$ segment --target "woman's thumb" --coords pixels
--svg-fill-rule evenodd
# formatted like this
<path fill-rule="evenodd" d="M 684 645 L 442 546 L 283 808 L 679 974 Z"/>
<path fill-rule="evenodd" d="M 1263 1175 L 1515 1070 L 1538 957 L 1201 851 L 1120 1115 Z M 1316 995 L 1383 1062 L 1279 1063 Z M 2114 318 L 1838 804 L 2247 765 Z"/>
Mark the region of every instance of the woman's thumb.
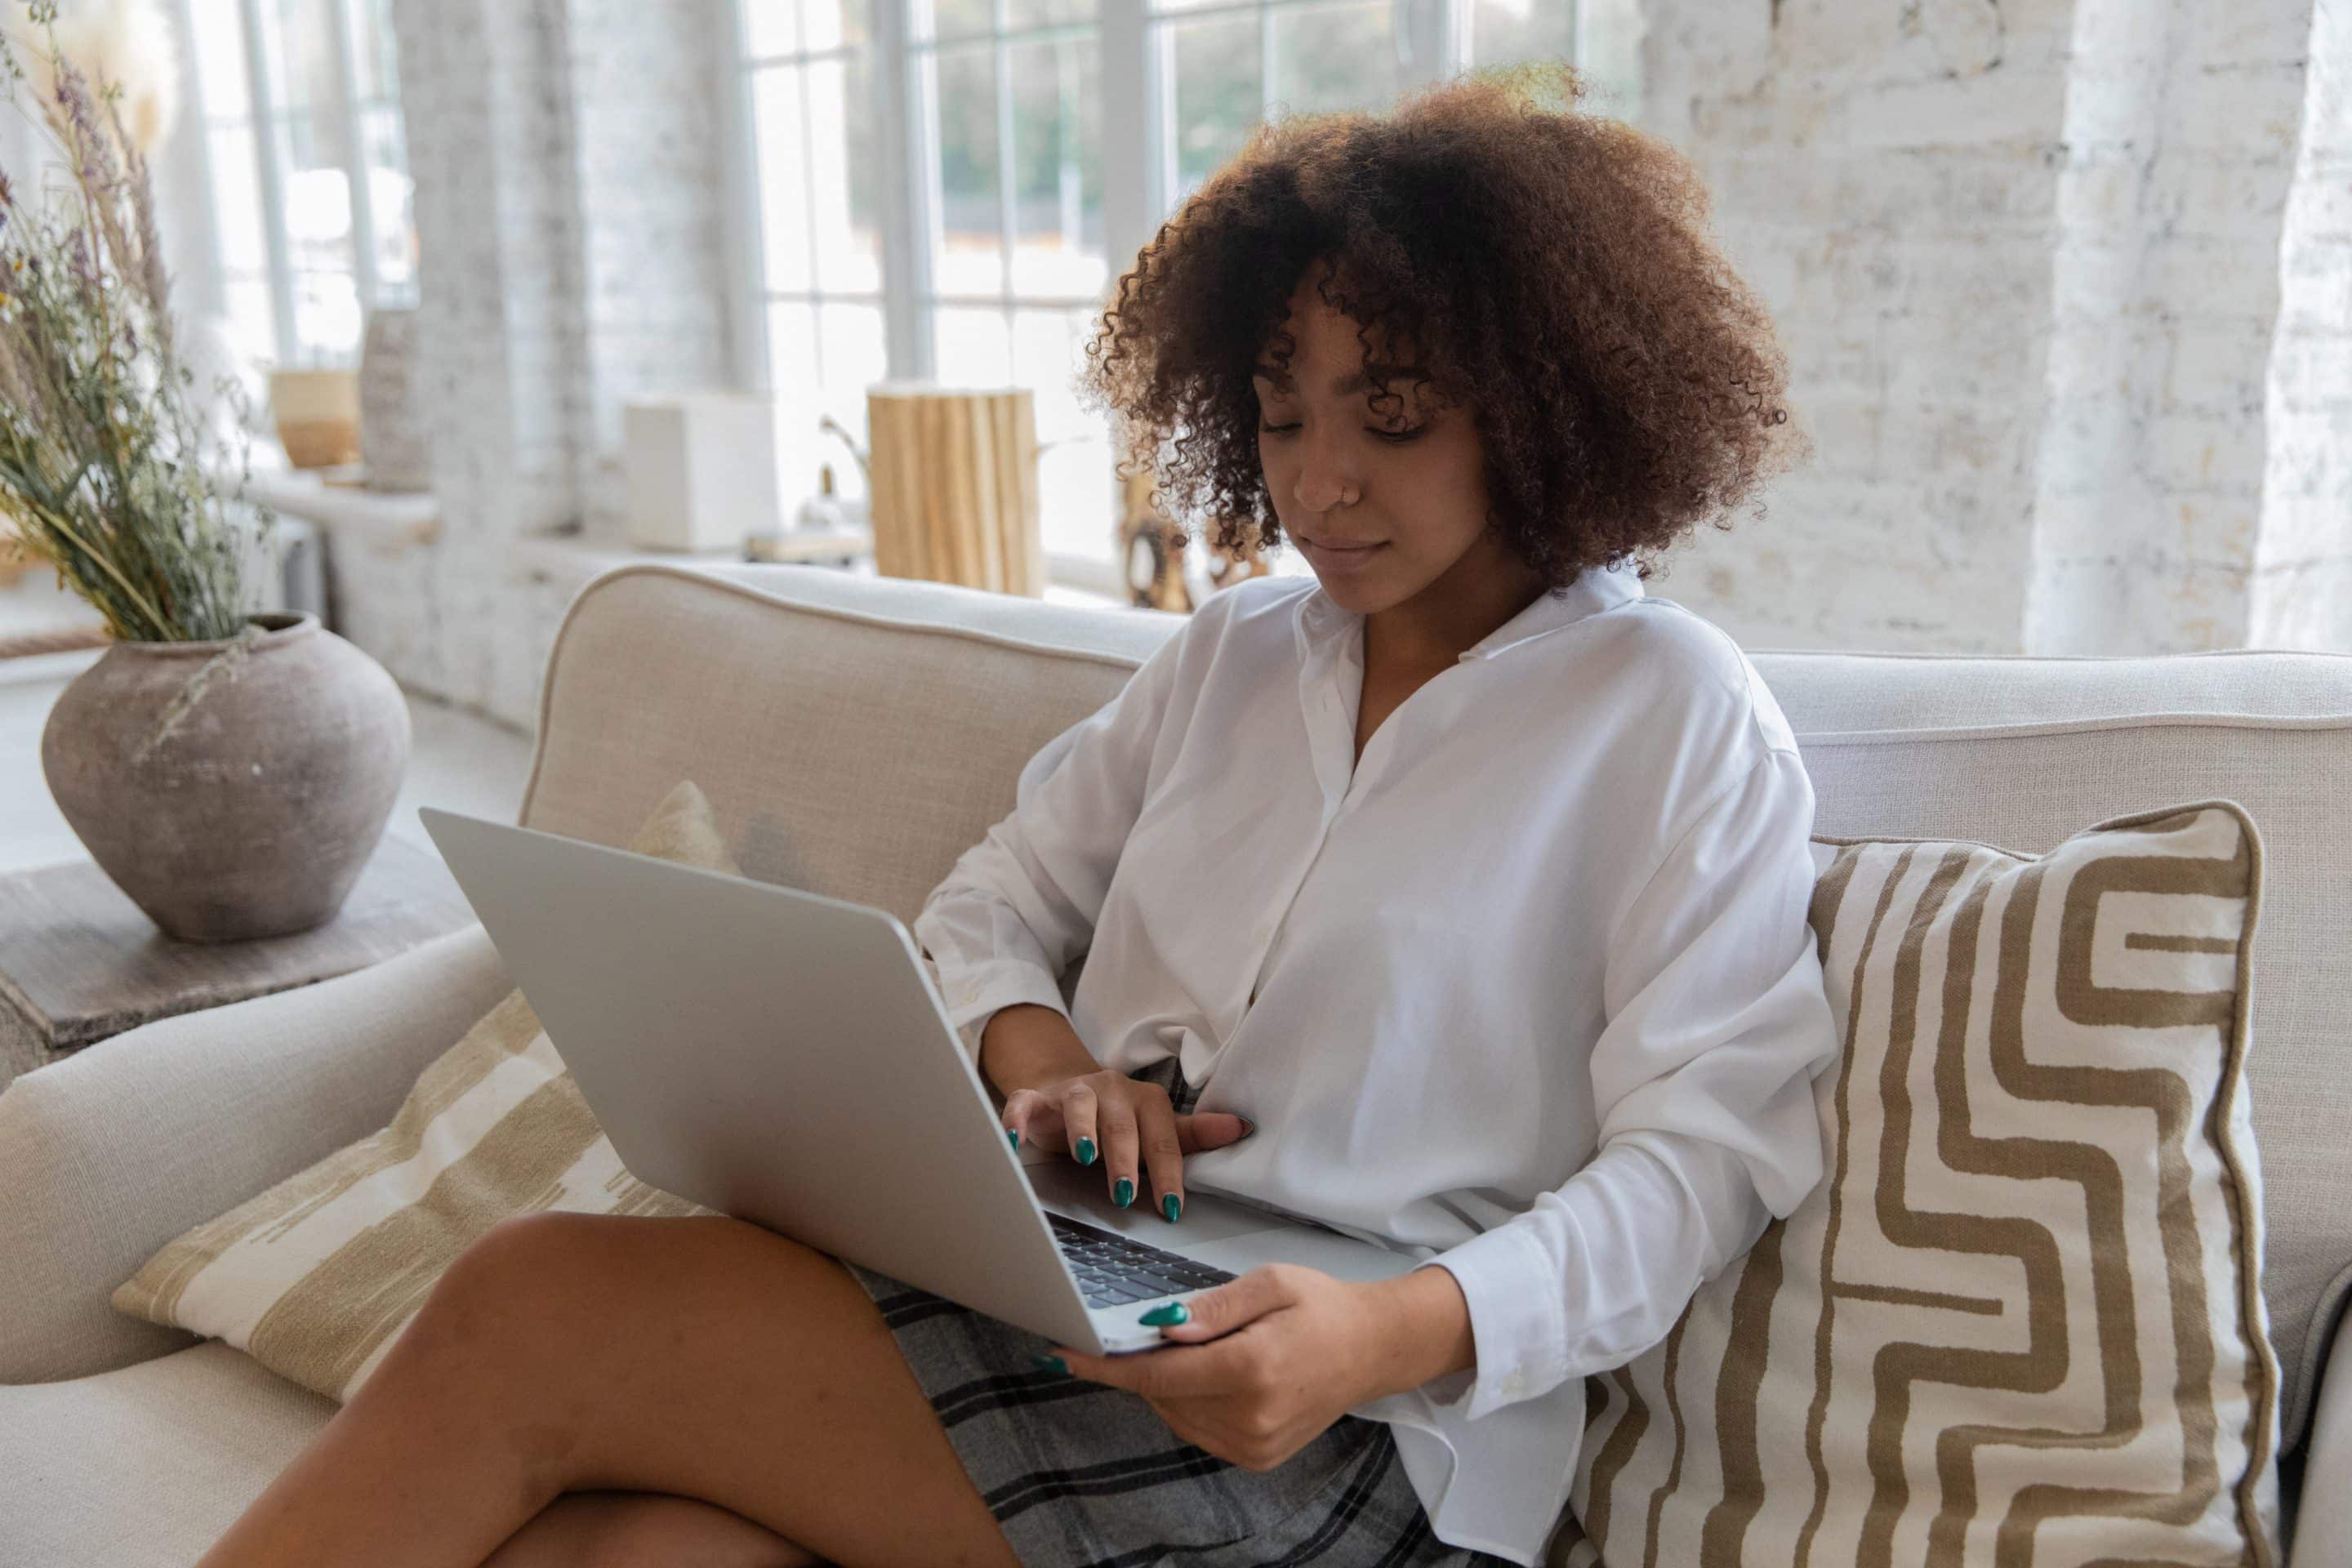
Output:
<path fill-rule="evenodd" d="M 1238 1114 L 1227 1112 L 1196 1112 L 1176 1118 L 1181 1151 L 1186 1153 L 1199 1152 L 1228 1145 L 1250 1135 L 1255 1130 L 1255 1124 Z"/>

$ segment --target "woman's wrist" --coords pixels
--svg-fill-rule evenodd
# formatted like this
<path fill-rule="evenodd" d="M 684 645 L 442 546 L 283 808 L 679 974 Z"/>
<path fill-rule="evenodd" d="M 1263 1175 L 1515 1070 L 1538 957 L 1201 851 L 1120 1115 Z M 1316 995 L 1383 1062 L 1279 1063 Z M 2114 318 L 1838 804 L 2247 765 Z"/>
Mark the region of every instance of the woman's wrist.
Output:
<path fill-rule="evenodd" d="M 1433 1265 L 1366 1286 L 1372 1304 L 1376 1336 L 1373 1359 L 1376 1397 L 1416 1388 L 1431 1380 L 1475 1367 L 1475 1344 L 1466 1297 L 1449 1269 Z"/>
<path fill-rule="evenodd" d="M 1065 1016 L 1050 1007 L 1020 1002 L 998 1010 L 986 1023 L 981 1035 L 979 1065 L 985 1079 L 1004 1096 L 1099 1070 L 1100 1063 L 1091 1055 Z"/>

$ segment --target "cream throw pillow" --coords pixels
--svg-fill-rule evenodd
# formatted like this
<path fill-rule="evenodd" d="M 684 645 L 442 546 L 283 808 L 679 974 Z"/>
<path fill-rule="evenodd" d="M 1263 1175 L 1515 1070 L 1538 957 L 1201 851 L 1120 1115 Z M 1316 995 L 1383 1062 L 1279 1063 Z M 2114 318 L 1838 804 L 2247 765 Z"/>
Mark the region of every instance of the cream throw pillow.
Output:
<path fill-rule="evenodd" d="M 451 1260 L 499 1220 L 540 1209 L 669 1216 L 715 1213 L 635 1180 L 623 1167 L 520 990 L 511 993 L 424 1072 L 389 1125 L 165 1245 L 110 1297 L 122 1312 L 222 1339 L 303 1387 L 346 1401 L 373 1370 Z M 739 875 L 700 788 L 682 781 L 643 825 L 628 847 L 665 859 Z"/>
<path fill-rule="evenodd" d="M 2262 1205 L 2246 1085 L 2252 939 L 2261 884 L 2261 843 L 2240 806 L 2218 801 L 2111 819 L 2034 858 L 1966 842 L 1835 841 L 1816 846 L 1823 868 L 1811 911 L 1845 1053 L 1815 1084 L 1830 1173 L 1807 1201 L 1699 1292 L 1666 1340 L 1626 1367 L 1587 1381 L 1588 1429 L 1555 1561 L 1573 1564 L 1800 1565 L 2276 1563 L 2277 1374 L 2261 1290 Z"/>

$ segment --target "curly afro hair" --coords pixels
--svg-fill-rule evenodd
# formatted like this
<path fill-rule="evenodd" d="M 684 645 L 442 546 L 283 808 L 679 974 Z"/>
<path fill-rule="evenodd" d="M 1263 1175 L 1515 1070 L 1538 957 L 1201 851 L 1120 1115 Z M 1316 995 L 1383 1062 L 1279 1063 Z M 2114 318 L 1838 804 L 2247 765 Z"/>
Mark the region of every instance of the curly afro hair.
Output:
<path fill-rule="evenodd" d="M 1295 346 L 1280 330 L 1290 297 L 1313 263 L 1328 264 L 1323 297 L 1359 325 L 1377 410 L 1401 403 L 1391 385 L 1410 380 L 1441 402 L 1469 405 L 1482 446 L 1491 527 L 1556 589 L 1591 567 L 1635 558 L 1645 579 L 1657 554 L 1705 521 L 1718 524 L 1806 446 L 1785 406 L 1786 363 L 1763 305 L 1724 260 L 1706 232 L 1707 196 L 1692 166 L 1670 147 L 1616 121 L 1576 109 L 1587 88 L 1571 68 L 1557 63 L 1477 73 L 1406 97 L 1387 115 L 1345 111 L 1266 122 L 1145 245 L 1087 342 L 1077 393 L 1088 405 L 1118 416 L 1122 473 L 1151 472 L 1171 515 L 1213 518 L 1216 543 L 1230 551 L 1277 543 L 1282 535 L 1259 461 L 1254 365 L 1286 363 Z"/>

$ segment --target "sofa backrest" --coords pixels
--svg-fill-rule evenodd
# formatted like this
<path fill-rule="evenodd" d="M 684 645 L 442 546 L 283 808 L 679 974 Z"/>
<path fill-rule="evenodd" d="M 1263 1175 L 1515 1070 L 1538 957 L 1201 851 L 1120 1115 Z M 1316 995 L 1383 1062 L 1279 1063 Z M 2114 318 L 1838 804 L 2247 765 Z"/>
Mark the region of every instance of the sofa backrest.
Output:
<path fill-rule="evenodd" d="M 1103 703 L 1181 620 L 1160 613 L 1077 609 L 948 587 L 793 566 L 627 564 L 583 587 L 559 632 L 541 693 L 538 752 L 520 816 L 523 826 L 618 846 L 679 778 L 692 777 L 709 797 L 748 875 L 883 907 L 908 921 L 958 856 L 1010 809 L 1020 766 L 1046 741 Z M 1819 797 L 1817 829 L 1824 834 L 1965 837 L 2035 852 L 2100 819 L 2147 807 L 2223 795 L 2245 805 L 2265 841 L 2264 887 L 2256 942 L 2256 1045 L 2249 1064 L 2269 1232 L 2264 1289 L 2285 1383 L 2286 1441 L 2298 1441 L 2325 1335 L 2352 1283 L 2352 959 L 2340 923 L 2352 907 L 2352 656 L 2257 652 L 2112 659 L 1756 652 L 1752 658 L 1794 726 Z"/>

